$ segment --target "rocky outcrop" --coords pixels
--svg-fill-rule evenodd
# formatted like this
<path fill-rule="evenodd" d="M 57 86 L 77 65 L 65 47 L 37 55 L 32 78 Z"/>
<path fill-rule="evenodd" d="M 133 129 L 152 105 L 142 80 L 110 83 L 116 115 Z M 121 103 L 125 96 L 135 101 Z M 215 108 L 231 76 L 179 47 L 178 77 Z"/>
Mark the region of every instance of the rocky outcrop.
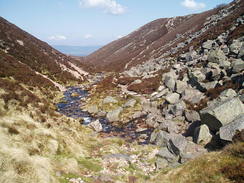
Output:
<path fill-rule="evenodd" d="M 221 140 L 232 141 L 233 137 L 239 129 L 239 131 L 240 131 L 244 129 L 244 111 L 243 113 L 230 123 L 227 124 L 221 127 L 219 131 L 220 135 Z"/>
<path fill-rule="evenodd" d="M 202 110 L 200 113 L 201 119 L 202 124 L 206 124 L 209 128 L 210 130 L 214 131 L 218 131 L 220 127 L 227 124 L 231 122 L 238 116 L 244 113 L 244 105 L 240 100 L 239 98 L 233 98 L 228 100 L 214 105 Z"/>

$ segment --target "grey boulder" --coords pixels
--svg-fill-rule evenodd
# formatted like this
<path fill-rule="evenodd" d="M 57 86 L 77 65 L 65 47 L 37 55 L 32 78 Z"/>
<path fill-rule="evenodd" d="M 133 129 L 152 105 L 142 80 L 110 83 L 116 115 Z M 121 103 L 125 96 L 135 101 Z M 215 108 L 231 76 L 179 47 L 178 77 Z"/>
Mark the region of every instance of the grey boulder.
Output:
<path fill-rule="evenodd" d="M 231 141 L 237 130 L 242 131 L 240 130 L 244 129 L 244 114 L 243 114 L 239 116 L 235 119 L 235 120 L 228 124 L 221 127 L 220 130 L 220 137 L 222 140 Z"/>
<path fill-rule="evenodd" d="M 207 125 L 203 124 L 205 125 L 202 125 L 199 127 L 195 129 L 194 138 L 194 142 L 198 144 L 206 145 L 207 144 L 211 141 L 212 137 L 212 136 Z"/>
<path fill-rule="evenodd" d="M 244 113 L 244 105 L 237 96 L 236 98 L 229 99 L 223 102 L 220 102 L 210 106 L 200 111 L 201 122 L 202 124 L 206 124 L 209 128 L 210 130 L 217 131 L 223 126 L 231 122 L 238 116 Z"/>

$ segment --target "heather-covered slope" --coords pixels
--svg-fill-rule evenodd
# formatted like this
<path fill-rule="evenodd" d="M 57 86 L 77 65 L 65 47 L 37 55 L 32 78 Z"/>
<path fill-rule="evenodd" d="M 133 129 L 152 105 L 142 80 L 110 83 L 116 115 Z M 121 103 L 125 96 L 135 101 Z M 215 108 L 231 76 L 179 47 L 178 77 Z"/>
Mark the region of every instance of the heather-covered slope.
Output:
<path fill-rule="evenodd" d="M 122 71 L 136 65 L 152 59 L 164 57 L 169 55 L 182 53 L 185 50 L 192 46 L 200 45 L 203 40 L 216 38 L 215 37 L 230 28 L 230 23 L 237 17 L 243 14 L 243 1 L 235 1 L 225 7 L 217 8 L 206 12 L 180 17 L 158 19 L 140 28 L 127 36 L 113 42 L 107 45 L 90 55 L 81 59 L 83 63 L 92 66 L 94 70 L 101 71 L 101 70 L 108 71 Z"/>
<path fill-rule="evenodd" d="M 64 85 L 70 82 L 75 81 L 81 81 L 85 78 L 82 77 L 87 74 L 80 69 L 73 65 L 70 58 L 62 54 L 51 47 L 48 44 L 41 41 L 24 31 L 20 29 L 6 20 L 0 17 L 0 46 L 1 56 L 5 61 L 0 62 L 2 77 L 5 73 L 8 77 L 10 72 L 14 72 L 11 68 L 12 65 L 5 66 L 4 70 L 2 65 L 7 59 L 11 59 L 11 62 L 20 65 L 22 62 L 22 66 L 17 69 L 15 71 L 22 73 L 24 73 L 24 69 L 22 72 L 21 68 L 25 67 L 25 70 L 28 70 L 33 73 L 40 74 L 44 75 L 53 81 Z M 39 82 L 32 77 L 28 79 L 33 79 L 33 82 Z M 12 73 L 14 78 L 15 73 Z"/>

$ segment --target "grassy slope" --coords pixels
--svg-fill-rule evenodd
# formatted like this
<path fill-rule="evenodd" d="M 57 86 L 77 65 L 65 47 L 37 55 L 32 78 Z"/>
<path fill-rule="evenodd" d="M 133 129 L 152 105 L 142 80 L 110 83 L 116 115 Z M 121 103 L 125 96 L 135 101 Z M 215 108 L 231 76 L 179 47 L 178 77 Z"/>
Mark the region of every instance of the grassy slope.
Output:
<path fill-rule="evenodd" d="M 230 145 L 220 152 L 212 152 L 205 155 L 189 162 L 182 166 L 177 168 L 161 174 L 157 176 L 154 180 L 155 183 L 214 183 L 244 183 L 244 142 L 240 142 L 235 144 Z"/>

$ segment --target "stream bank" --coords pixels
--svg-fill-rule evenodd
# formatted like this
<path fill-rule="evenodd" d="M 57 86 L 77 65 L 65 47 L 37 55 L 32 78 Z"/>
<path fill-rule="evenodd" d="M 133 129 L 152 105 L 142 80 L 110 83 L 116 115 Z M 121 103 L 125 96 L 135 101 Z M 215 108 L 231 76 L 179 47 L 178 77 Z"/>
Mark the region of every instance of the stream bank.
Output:
<path fill-rule="evenodd" d="M 123 138 L 128 141 L 132 141 L 136 140 L 140 144 L 148 144 L 149 142 L 150 136 L 153 130 L 152 128 L 144 128 L 140 130 L 138 128 L 139 123 L 143 123 L 143 118 L 146 118 L 146 115 L 139 118 L 135 120 L 135 119 L 124 125 L 120 127 L 119 127 L 112 125 L 106 117 L 100 117 L 98 118 L 85 111 L 84 112 L 81 108 L 83 104 L 82 101 L 84 101 L 89 95 L 89 91 L 79 87 L 71 86 L 73 87 L 68 87 L 66 91 L 65 90 L 63 94 L 64 96 L 60 102 L 56 104 L 57 110 L 59 112 L 62 114 L 75 119 L 80 119 L 82 125 L 88 125 L 92 122 L 97 120 L 101 123 L 102 127 L 102 131 L 98 133 L 103 137 L 110 137 L 117 136 Z"/>

